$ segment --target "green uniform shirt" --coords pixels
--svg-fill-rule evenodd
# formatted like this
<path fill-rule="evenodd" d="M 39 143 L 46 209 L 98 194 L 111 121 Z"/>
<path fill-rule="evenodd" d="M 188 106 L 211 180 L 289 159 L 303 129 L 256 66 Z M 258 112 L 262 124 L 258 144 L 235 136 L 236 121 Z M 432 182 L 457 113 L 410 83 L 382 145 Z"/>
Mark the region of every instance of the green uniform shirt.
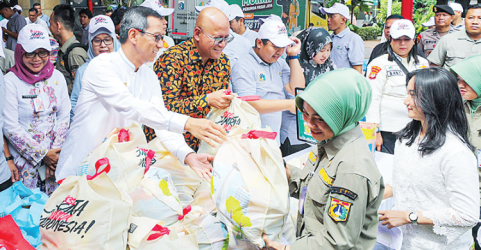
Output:
<path fill-rule="evenodd" d="M 65 63 L 63 60 L 63 56 L 66 52 L 69 46 L 74 42 L 78 42 L 74 35 L 63 44 L 58 53 L 56 68 L 58 70 L 64 75 L 68 88 L 68 92 L 70 97 L 72 91 L 73 85 L 73 81 L 75 77 L 76 70 L 85 62 L 88 57 L 87 53 L 84 49 L 79 47 L 75 48 L 70 52 L 68 57 L 70 69 L 71 69 L 71 74 L 69 74 L 65 67 Z"/>
<path fill-rule="evenodd" d="M 341 249 L 372 249 L 376 242 L 378 225 L 378 216 L 377 211 L 382 199 L 384 188 L 384 184 L 359 125 L 356 127 L 338 136 L 331 141 L 314 149 L 309 156 L 307 162 L 302 170 L 295 167 L 291 168 L 290 191 L 292 196 L 299 199 L 299 208 L 302 208 L 302 196 L 303 190 L 307 190 L 302 215 L 299 211 L 297 226 L 297 240 L 291 245 L 291 249 L 311 250 Z"/>
<path fill-rule="evenodd" d="M 481 54 L 481 39 L 475 41 L 468 36 L 465 30 L 446 35 L 440 39 L 435 48 L 432 52 L 427 59 L 432 63 L 443 67 L 449 70 L 451 66 L 452 66 L 464 59 L 472 56 Z"/>

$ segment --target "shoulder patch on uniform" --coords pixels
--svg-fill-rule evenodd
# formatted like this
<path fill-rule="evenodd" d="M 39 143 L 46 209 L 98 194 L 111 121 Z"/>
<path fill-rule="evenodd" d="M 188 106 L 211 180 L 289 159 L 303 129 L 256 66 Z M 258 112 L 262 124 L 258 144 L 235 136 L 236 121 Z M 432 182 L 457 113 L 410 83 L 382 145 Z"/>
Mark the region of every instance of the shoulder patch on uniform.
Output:
<path fill-rule="evenodd" d="M 309 154 L 308 158 L 311 163 L 314 164 L 316 162 L 317 158 L 317 157 L 313 151 L 312 150 Z"/>
<path fill-rule="evenodd" d="M 330 188 L 330 192 L 333 193 L 344 195 L 353 200 L 355 200 L 358 196 L 357 194 L 350 190 L 345 188 L 332 186 Z"/>
<path fill-rule="evenodd" d="M 335 221 L 340 222 L 347 221 L 350 210 L 352 203 L 343 201 L 335 198 L 331 197 L 330 205 L 328 213 L 331 218 Z"/>
<path fill-rule="evenodd" d="M 324 167 L 323 166 L 319 172 L 319 174 L 324 183 L 329 186 L 332 186 L 334 179 L 328 175 Z"/>
<path fill-rule="evenodd" d="M 377 75 L 381 70 L 381 68 L 377 66 L 372 66 L 371 69 L 371 71 L 369 75 L 369 79 L 376 79 Z"/>

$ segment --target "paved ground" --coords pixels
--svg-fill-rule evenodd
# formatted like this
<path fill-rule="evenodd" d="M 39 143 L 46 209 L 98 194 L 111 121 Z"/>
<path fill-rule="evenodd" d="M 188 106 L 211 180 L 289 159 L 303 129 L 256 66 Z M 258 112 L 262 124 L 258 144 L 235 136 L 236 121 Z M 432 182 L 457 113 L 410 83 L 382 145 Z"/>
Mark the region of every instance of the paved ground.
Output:
<path fill-rule="evenodd" d="M 364 41 L 365 47 L 365 58 L 368 59 L 369 59 L 370 56 L 373 49 L 376 45 L 380 43 L 380 40 L 367 40 L 369 41 Z"/>

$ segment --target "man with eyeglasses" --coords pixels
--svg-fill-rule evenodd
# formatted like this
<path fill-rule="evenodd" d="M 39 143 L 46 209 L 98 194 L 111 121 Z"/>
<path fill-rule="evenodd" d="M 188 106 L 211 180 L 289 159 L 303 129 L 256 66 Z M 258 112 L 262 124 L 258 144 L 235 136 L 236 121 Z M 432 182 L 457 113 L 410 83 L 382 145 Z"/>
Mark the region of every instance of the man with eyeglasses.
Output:
<path fill-rule="evenodd" d="M 269 18 L 265 19 L 263 25 L 259 29 L 255 47 L 251 49 L 249 54 L 241 58 L 232 70 L 232 90 L 240 96 L 255 95 L 260 95 L 261 100 L 248 102 L 261 114 L 261 121 L 263 127 L 269 126 L 272 130 L 280 135 L 280 129 L 283 117 L 282 111 L 289 111 L 294 114 L 296 109 L 294 99 L 286 99 L 294 96 L 296 87 L 305 88 L 305 81 L 302 69 L 299 62 L 299 55 L 301 47 L 301 41 L 297 38 L 289 38 L 287 34 L 287 30 L 284 24 L 278 16 L 272 15 Z M 279 57 L 286 51 L 287 57 L 289 64 L 284 60 Z M 280 136 L 279 135 L 275 138 L 280 146 Z"/>
<path fill-rule="evenodd" d="M 196 154 L 184 141 L 181 133 L 187 131 L 210 144 L 221 143 L 226 139 L 226 134 L 222 127 L 206 119 L 196 119 L 180 114 L 169 111 L 165 108 L 157 78 L 153 71 L 144 64 L 153 60 L 157 52 L 162 45 L 160 38 L 165 32 L 159 14 L 151 9 L 144 7 L 136 7 L 127 11 L 121 23 L 120 38 L 121 47 L 119 51 L 101 55 L 91 60 L 82 79 L 82 88 L 75 111 L 75 118 L 72 123 L 62 150 L 56 172 L 57 180 L 76 174 L 77 167 L 86 156 L 101 143 L 105 137 L 116 127 L 126 127 L 135 122 L 147 125 L 155 130 L 164 146 L 183 163 L 188 164 L 201 178 L 210 179 L 212 168 L 210 162 L 215 157 L 204 154 Z"/>
<path fill-rule="evenodd" d="M 228 19 L 225 14 L 216 8 L 208 7 L 201 11 L 197 19 L 195 28 L 193 38 L 179 45 L 174 46 L 164 53 L 154 64 L 154 70 L 158 77 L 161 86 L 166 107 L 170 110 L 179 113 L 185 114 L 195 118 L 204 118 L 209 112 L 212 107 L 223 109 L 228 107 L 233 97 L 232 95 L 227 95 L 223 92 L 228 88 L 230 79 L 230 69 L 229 60 L 223 51 L 227 44 L 231 39 L 229 32 L 229 24 Z M 195 151 L 198 150 L 199 140 L 189 133 L 186 133 L 184 137 L 188 145 Z M 152 134 L 146 131 L 147 137 L 152 138 Z"/>
<path fill-rule="evenodd" d="M 87 60 L 88 56 L 85 49 L 80 44 L 74 35 L 73 31 L 74 25 L 74 10 L 69 4 L 61 4 L 56 6 L 55 6 L 50 19 L 50 30 L 53 36 L 58 42 L 60 46 L 57 58 L 56 67 L 65 77 L 67 84 L 69 95 L 70 97 L 73 87 L 73 83 L 77 69 Z"/>

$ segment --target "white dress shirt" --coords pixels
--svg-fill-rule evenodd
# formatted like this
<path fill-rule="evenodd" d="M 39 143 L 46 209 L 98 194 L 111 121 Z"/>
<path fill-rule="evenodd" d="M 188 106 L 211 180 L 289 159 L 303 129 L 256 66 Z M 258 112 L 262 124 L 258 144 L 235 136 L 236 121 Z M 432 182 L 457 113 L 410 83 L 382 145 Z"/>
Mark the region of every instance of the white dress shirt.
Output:
<path fill-rule="evenodd" d="M 30 17 L 27 17 L 25 18 L 27 25 L 30 24 L 35 23 L 33 24 L 38 24 L 42 26 L 48 30 L 49 30 L 49 28 L 46 22 L 43 20 L 39 18 L 36 18 L 38 19 L 34 22 L 33 22 L 28 18 Z M 50 34 L 50 31 L 49 32 Z"/>
<path fill-rule="evenodd" d="M 160 86 L 155 73 L 144 64 L 136 71 L 134 66 L 121 50 L 107 54 L 102 54 L 91 60 L 82 79 L 82 87 L 75 110 L 75 115 L 65 143 L 61 153 L 56 173 L 57 180 L 76 174 L 77 167 L 84 158 L 94 149 L 101 144 L 104 138 L 116 127 L 125 127 L 137 122 L 153 128 L 165 147 L 183 163 L 186 156 L 193 151 L 186 143 L 182 135 L 188 116 L 168 111 L 165 107 Z"/>

